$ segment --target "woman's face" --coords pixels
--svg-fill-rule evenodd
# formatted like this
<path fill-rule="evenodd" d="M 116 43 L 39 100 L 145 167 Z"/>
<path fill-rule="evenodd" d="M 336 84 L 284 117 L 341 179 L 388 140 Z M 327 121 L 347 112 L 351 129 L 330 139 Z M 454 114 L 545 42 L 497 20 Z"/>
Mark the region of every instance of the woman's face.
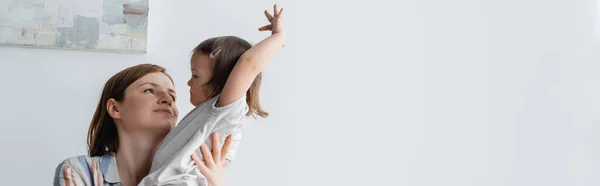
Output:
<path fill-rule="evenodd" d="M 145 131 L 159 135 L 165 135 L 174 127 L 178 117 L 178 110 L 175 103 L 176 95 L 172 81 L 168 76 L 160 72 L 148 74 L 137 80 L 126 88 L 124 100 L 120 103 L 116 104 L 117 106 L 118 114 L 111 114 L 115 120 L 120 120 L 120 130 L 122 129 L 126 132 L 141 131 Z"/>

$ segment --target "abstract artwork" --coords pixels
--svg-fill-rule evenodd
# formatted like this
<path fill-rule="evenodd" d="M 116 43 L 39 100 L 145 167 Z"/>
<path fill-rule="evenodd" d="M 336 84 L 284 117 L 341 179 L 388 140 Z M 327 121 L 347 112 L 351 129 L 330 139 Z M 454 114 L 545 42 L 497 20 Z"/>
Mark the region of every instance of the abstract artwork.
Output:
<path fill-rule="evenodd" d="M 148 17 L 148 0 L 0 0 L 0 45 L 8 46 L 81 50 L 110 51 L 116 52 L 146 53 Z"/>

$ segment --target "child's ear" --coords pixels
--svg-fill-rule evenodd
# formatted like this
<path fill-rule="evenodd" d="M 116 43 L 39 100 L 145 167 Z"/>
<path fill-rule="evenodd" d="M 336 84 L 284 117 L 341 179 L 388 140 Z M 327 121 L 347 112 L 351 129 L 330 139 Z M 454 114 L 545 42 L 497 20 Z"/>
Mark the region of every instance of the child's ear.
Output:
<path fill-rule="evenodd" d="M 120 114 L 119 103 L 114 99 L 112 98 L 107 101 L 106 108 L 109 115 L 114 119 L 120 119 Z"/>

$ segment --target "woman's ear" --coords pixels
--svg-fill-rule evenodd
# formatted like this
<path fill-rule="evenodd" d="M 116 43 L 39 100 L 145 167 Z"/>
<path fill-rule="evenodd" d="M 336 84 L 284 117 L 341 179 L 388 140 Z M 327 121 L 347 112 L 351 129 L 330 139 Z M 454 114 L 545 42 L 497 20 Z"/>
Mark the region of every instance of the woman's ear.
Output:
<path fill-rule="evenodd" d="M 108 114 L 114 119 L 120 119 L 120 114 L 119 103 L 114 99 L 112 98 L 108 100 L 106 105 Z"/>

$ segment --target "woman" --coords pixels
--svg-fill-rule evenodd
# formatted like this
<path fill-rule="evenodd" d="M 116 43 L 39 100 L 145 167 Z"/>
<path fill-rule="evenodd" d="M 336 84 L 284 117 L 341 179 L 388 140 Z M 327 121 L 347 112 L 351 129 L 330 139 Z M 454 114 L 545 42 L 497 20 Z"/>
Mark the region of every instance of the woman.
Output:
<path fill-rule="evenodd" d="M 163 139 L 175 125 L 179 113 L 175 104 L 176 95 L 172 78 L 166 73 L 164 68 L 156 65 L 148 64 L 140 64 L 123 70 L 110 78 L 106 83 L 88 131 L 88 155 L 69 158 L 58 165 L 55 173 L 54 186 L 105 185 L 136 185 L 148 174 L 154 154 L 160 143 Z M 206 176 L 210 186 L 222 186 L 224 182 L 224 170 L 227 164 L 222 161 L 231 140 L 229 137 L 226 141 L 222 151 L 219 147 L 217 134 L 212 136 L 215 144 L 211 154 L 206 146 L 202 145 L 201 150 L 204 156 L 205 164 L 196 157 L 191 157 L 204 176 Z"/>

